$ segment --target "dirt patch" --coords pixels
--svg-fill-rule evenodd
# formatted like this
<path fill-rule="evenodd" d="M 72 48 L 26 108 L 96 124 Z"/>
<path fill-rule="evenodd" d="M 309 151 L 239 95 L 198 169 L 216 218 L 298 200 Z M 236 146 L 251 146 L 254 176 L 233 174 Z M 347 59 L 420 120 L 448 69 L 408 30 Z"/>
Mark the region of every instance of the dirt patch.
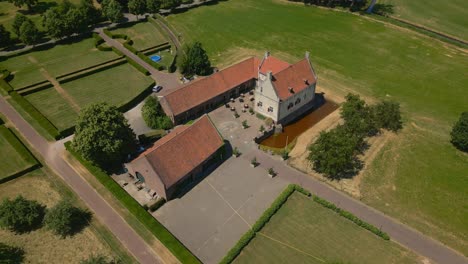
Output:
<path fill-rule="evenodd" d="M 32 56 L 29 56 L 27 57 L 29 61 L 35 64 L 38 64 L 39 62 L 38 63 L 37 59 Z"/>
<path fill-rule="evenodd" d="M 80 111 L 80 107 L 68 93 L 63 89 L 58 81 L 54 78 L 43 68 L 41 68 L 40 71 L 43 76 L 49 81 L 50 81 L 57 92 L 61 95 L 63 99 L 67 101 L 78 114 Z"/>

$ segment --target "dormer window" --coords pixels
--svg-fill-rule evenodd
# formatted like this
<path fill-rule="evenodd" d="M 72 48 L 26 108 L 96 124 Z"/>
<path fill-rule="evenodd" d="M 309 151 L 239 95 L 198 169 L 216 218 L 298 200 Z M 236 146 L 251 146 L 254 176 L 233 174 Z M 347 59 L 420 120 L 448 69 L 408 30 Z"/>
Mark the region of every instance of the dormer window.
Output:
<path fill-rule="evenodd" d="M 304 83 L 307 85 L 309 85 L 309 83 L 308 79 L 304 79 Z"/>
<path fill-rule="evenodd" d="M 260 100 L 257 104 L 258 107 L 262 107 L 262 102 Z"/>
<path fill-rule="evenodd" d="M 294 94 L 294 90 L 293 87 L 288 87 L 289 92 L 293 94 Z"/>
<path fill-rule="evenodd" d="M 269 112 L 273 112 L 273 107 L 270 106 L 270 108 L 269 106 L 267 111 Z"/>

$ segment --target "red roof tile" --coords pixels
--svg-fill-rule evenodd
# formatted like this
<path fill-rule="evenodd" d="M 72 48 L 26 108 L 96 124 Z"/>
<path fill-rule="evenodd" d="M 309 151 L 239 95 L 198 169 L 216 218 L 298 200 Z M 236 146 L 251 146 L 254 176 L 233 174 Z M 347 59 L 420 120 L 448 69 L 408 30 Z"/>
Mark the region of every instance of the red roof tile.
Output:
<path fill-rule="evenodd" d="M 291 87 L 295 93 L 302 91 L 310 85 L 316 82 L 315 76 L 308 60 L 304 59 L 296 63 L 273 75 L 273 84 L 278 95 L 280 99 L 284 100 L 293 95 L 290 91 Z"/>
<path fill-rule="evenodd" d="M 171 187 L 218 150 L 224 143 L 222 138 L 206 114 L 190 126 L 179 126 L 166 136 L 161 139 L 151 148 L 137 158 L 146 158 L 156 172 L 159 176 L 166 187 L 166 189 Z"/>
<path fill-rule="evenodd" d="M 289 66 L 290 66 L 290 64 L 277 58 L 272 56 L 268 56 L 268 57 L 264 59 L 260 66 L 260 72 L 266 75 L 267 72 L 270 71 L 274 74 L 283 70 Z"/>

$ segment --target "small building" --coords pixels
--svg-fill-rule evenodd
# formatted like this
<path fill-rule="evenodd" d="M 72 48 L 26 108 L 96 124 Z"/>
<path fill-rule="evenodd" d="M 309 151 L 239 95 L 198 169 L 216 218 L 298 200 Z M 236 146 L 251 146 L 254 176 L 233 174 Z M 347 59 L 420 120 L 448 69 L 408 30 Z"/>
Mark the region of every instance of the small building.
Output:
<path fill-rule="evenodd" d="M 315 97 L 315 91 L 317 78 L 309 60 L 309 53 L 306 53 L 306 57 L 293 65 L 284 64 L 278 69 L 276 73 L 266 69 L 263 69 L 262 65 L 266 59 L 267 61 L 270 54 L 266 53 L 264 58 L 259 67 L 258 74 L 258 83 L 255 89 L 255 98 L 254 111 L 270 118 L 275 122 L 285 124 L 299 116 L 313 107 L 313 101 Z"/>
<path fill-rule="evenodd" d="M 220 160 L 224 154 L 224 141 L 219 133 L 207 115 L 205 115 L 191 125 L 184 125 L 178 126 L 170 133 L 156 142 L 153 146 L 141 154 L 136 159 L 125 165 L 131 175 L 144 182 L 146 187 L 154 191 L 161 197 L 167 200 L 171 199 L 178 190 L 198 179 L 206 169 Z"/>

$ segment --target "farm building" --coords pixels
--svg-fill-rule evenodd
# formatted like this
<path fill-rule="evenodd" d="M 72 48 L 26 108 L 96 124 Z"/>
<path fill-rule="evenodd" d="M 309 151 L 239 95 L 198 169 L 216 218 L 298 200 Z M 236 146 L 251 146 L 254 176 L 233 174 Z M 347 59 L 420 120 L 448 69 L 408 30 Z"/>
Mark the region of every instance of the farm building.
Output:
<path fill-rule="evenodd" d="M 125 164 L 128 172 L 145 183 L 146 187 L 154 191 L 160 196 L 167 200 L 171 199 L 178 190 L 198 179 L 207 168 L 214 164 L 221 158 L 224 153 L 224 141 L 207 115 L 205 115 L 191 125 L 184 125 L 178 126 L 170 133 L 158 141 L 150 148 L 141 154 L 135 159 L 129 163 Z"/>

